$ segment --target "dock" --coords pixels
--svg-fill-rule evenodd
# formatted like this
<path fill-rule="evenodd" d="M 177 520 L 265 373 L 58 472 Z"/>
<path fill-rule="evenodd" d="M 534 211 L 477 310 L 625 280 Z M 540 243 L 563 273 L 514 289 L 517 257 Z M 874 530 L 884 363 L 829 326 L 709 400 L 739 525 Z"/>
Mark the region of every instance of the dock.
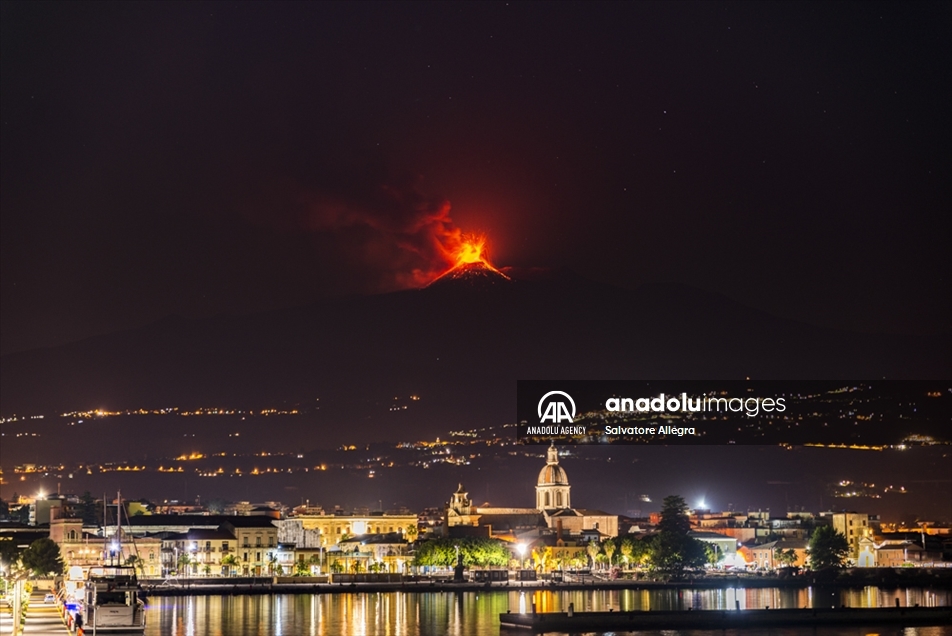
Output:
<path fill-rule="evenodd" d="M 507 612 L 499 615 L 501 628 L 524 630 L 534 633 L 559 632 L 659 630 L 676 629 L 732 629 L 754 627 L 818 626 L 855 625 L 938 626 L 952 624 L 952 607 L 893 607 L 885 608 L 775 609 L 737 610 L 622 611 L 529 613 L 523 614 Z"/>

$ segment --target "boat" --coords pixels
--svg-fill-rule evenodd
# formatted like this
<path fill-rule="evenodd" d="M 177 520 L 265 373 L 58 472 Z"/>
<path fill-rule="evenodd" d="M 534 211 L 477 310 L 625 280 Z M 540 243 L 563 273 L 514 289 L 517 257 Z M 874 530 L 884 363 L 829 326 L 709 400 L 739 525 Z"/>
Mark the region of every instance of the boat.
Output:
<path fill-rule="evenodd" d="M 87 634 L 96 633 L 142 633 L 145 629 L 145 606 L 134 567 L 125 566 L 89 567 L 82 582 L 73 582 L 73 592 L 68 591 L 64 600 L 67 627 L 73 630 L 83 629 Z"/>

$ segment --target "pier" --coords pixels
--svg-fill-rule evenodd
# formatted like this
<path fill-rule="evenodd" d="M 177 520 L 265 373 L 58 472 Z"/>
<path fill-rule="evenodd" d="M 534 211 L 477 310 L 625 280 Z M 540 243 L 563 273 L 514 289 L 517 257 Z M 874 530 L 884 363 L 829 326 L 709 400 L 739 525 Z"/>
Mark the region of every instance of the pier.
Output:
<path fill-rule="evenodd" d="M 663 629 L 732 629 L 754 627 L 824 626 L 870 624 L 881 625 L 924 626 L 952 624 L 952 607 L 899 607 L 895 608 L 868 608 L 716 610 L 605 612 L 563 612 L 518 614 L 512 613 L 499 614 L 501 628 L 528 630 L 534 633 L 626 630 Z"/>

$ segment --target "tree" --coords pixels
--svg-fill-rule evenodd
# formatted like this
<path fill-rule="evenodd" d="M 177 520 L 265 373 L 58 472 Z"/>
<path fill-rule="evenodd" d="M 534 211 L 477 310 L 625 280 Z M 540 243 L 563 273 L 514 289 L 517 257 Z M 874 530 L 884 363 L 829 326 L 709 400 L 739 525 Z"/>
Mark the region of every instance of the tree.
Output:
<path fill-rule="evenodd" d="M 207 501 L 206 506 L 207 510 L 212 514 L 224 514 L 226 508 L 228 504 L 225 500 L 218 498 L 213 498 Z"/>
<path fill-rule="evenodd" d="M 586 551 L 592 562 L 593 570 L 598 556 L 601 552 L 601 547 L 597 541 L 590 541 L 586 547 Z"/>
<path fill-rule="evenodd" d="M 406 532 L 405 533 L 408 540 L 411 543 L 415 541 L 417 537 L 419 532 L 416 523 L 414 523 L 406 528 Z"/>
<path fill-rule="evenodd" d="M 45 576 L 51 574 L 62 574 L 64 567 L 59 546 L 49 538 L 40 538 L 33 542 L 23 553 L 21 558 L 23 566 L 38 576 Z"/>
<path fill-rule="evenodd" d="M 330 566 L 331 571 L 336 574 L 341 574 L 344 570 L 344 566 L 340 560 L 335 560 Z"/>
<path fill-rule="evenodd" d="M 722 557 L 721 551 L 716 544 L 709 543 L 705 543 L 705 552 L 707 563 L 712 566 L 716 566 L 721 561 Z"/>
<path fill-rule="evenodd" d="M 793 566 L 798 558 L 794 549 L 784 550 L 778 546 L 774 553 L 774 559 L 782 566 Z"/>
<path fill-rule="evenodd" d="M 501 542 L 495 539 L 468 537 L 461 538 L 441 538 L 422 541 L 418 546 L 413 564 L 417 566 L 444 566 L 451 567 L 456 565 L 456 548 L 458 547 L 465 567 L 504 567 L 509 563 L 510 553 L 507 547 Z"/>
<path fill-rule="evenodd" d="M 187 575 L 189 570 L 192 560 L 190 556 L 187 552 L 183 552 L 178 558 L 177 565 L 180 570 L 184 570 Z"/>
<path fill-rule="evenodd" d="M 228 554 L 223 557 L 221 561 L 221 565 L 225 568 L 225 572 L 227 576 L 232 576 L 234 570 L 239 564 L 237 557 L 233 554 Z"/>
<path fill-rule="evenodd" d="M 20 559 L 22 551 L 18 546 L 16 541 L 10 536 L 0 536 L 0 566 L 9 574 L 13 569 L 14 564 L 18 563 Z"/>
<path fill-rule="evenodd" d="M 532 550 L 531 556 L 536 570 L 540 572 L 545 572 L 548 564 L 552 556 L 552 548 L 548 546 L 544 546 Z"/>
<path fill-rule="evenodd" d="M 133 567 L 139 576 L 143 576 L 143 563 L 141 558 L 136 555 L 130 555 L 126 560 L 126 565 Z"/>
<path fill-rule="evenodd" d="M 26 525 L 29 524 L 30 518 L 30 506 L 26 505 L 22 505 L 15 511 L 11 511 L 10 517 L 13 521 L 22 525 Z"/>
<path fill-rule="evenodd" d="M 849 545 L 845 536 L 839 533 L 831 526 L 823 526 L 814 531 L 809 542 L 810 558 L 809 556 L 810 569 L 819 570 L 827 568 L 839 568 L 844 566 L 849 552 Z"/>
<path fill-rule="evenodd" d="M 652 567 L 674 579 L 682 578 L 686 569 L 703 567 L 708 561 L 706 548 L 702 542 L 690 536 L 690 522 L 687 514 L 688 506 L 681 496 L 669 496 L 664 499 L 657 535 L 653 539 L 650 555 L 650 560 Z"/>
<path fill-rule="evenodd" d="M 77 509 L 85 526 L 90 526 L 99 525 L 101 521 L 99 514 L 96 500 L 89 491 L 85 491 L 81 497 Z"/>
<path fill-rule="evenodd" d="M 611 539 L 606 539 L 602 544 L 602 549 L 607 559 L 610 568 L 613 564 L 613 558 L 617 548 L 615 541 Z"/>
<path fill-rule="evenodd" d="M 623 564 L 627 567 L 631 561 L 634 551 L 634 545 L 631 537 L 625 537 L 620 540 L 619 550 Z"/>

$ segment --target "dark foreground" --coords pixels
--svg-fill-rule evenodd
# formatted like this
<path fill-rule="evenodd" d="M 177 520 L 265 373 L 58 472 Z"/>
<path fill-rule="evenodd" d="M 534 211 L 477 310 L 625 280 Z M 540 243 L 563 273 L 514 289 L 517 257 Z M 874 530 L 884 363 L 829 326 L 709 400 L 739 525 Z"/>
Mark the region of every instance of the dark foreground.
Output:
<path fill-rule="evenodd" d="M 661 629 L 730 629 L 760 627 L 828 626 L 833 625 L 885 625 L 922 626 L 945 625 L 952 623 L 952 607 L 902 607 L 890 608 L 796 609 L 667 611 L 597 612 L 564 612 L 516 614 L 511 613 L 499 614 L 501 628 L 530 630 L 534 633 Z"/>

